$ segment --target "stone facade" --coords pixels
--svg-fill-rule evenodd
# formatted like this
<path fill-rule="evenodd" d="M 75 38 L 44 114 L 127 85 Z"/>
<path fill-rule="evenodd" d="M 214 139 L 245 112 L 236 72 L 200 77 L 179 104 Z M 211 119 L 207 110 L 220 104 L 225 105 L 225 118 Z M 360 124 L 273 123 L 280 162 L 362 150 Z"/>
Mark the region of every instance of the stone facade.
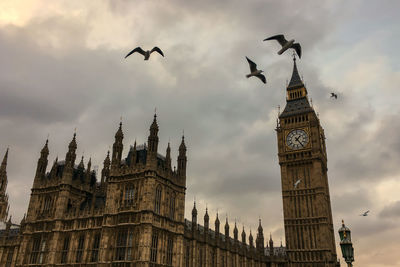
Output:
<path fill-rule="evenodd" d="M 284 246 L 274 248 L 271 239 L 269 248 L 264 248 L 264 238 L 260 222 L 255 246 L 251 233 L 247 244 L 244 229 L 241 241 L 238 240 L 238 230 L 235 223 L 234 238 L 229 237 L 229 225 L 226 221 L 224 234 L 219 232 L 219 219 L 215 223 L 215 232 L 209 228 L 208 212 L 206 212 L 204 226 L 197 224 L 197 211 L 194 206 L 191 222 L 184 219 L 186 182 L 186 144 L 182 136 L 176 168 L 171 167 L 171 150 L 169 143 L 164 156 L 158 153 L 158 127 L 155 115 L 146 144 L 130 146 L 126 157 L 122 158 L 124 136 L 121 123 L 116 133 L 111 155 L 106 156 L 99 181 L 96 178 L 96 172 L 91 169 L 91 159 L 85 166 L 83 156 L 78 165 L 75 164 L 77 144 L 76 134 L 69 144 L 65 160 L 59 161 L 57 157 L 48 169 L 48 140 L 41 151 L 37 166 L 27 213 L 20 225 L 11 226 L 11 220 L 0 229 L 0 261 L 8 266 L 160 266 L 180 266 L 184 267 L 205 266 L 285 266 L 286 259 Z"/>
<path fill-rule="evenodd" d="M 287 103 L 284 111 L 280 114 L 277 129 L 279 163 L 281 168 L 281 176 L 286 244 L 289 266 L 337 266 L 337 260 L 329 190 L 327 171 L 327 158 L 324 131 L 312 106 L 308 103 L 307 91 L 298 73 L 295 58 L 292 77 L 287 89 Z"/>

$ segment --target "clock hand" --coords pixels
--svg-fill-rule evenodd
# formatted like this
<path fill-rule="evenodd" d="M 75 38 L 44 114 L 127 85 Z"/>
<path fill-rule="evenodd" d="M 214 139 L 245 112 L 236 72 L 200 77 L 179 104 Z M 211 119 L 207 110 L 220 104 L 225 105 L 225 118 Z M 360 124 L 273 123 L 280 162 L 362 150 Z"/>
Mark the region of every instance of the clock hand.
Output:
<path fill-rule="evenodd" d="M 300 140 L 299 141 L 299 137 L 295 137 L 295 139 L 303 148 L 304 146 Z"/>

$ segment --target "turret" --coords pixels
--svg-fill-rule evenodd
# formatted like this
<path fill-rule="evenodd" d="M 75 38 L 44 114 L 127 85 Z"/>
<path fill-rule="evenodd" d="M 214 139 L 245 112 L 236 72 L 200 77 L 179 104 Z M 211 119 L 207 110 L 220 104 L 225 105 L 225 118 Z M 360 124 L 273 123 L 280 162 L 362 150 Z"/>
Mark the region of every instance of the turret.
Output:
<path fill-rule="evenodd" d="M 263 229 L 261 225 L 261 219 L 259 219 L 259 224 L 257 236 L 256 245 L 258 251 L 263 252 L 264 250 L 264 242 Z"/>
<path fill-rule="evenodd" d="M 45 175 L 48 162 L 49 149 L 48 148 L 48 140 L 46 140 L 45 144 L 40 153 L 40 157 L 38 160 L 35 178 L 34 179 L 34 183 L 33 187 L 35 187 L 39 186 L 40 181 Z"/>
<path fill-rule="evenodd" d="M 75 164 L 76 154 L 77 145 L 76 140 L 76 133 L 74 133 L 73 138 L 70 143 L 68 147 L 69 149 L 66 155 L 65 163 L 65 167 L 69 167 L 69 168 L 73 169 Z"/>
<path fill-rule="evenodd" d="M 168 145 L 166 151 L 166 166 L 167 170 L 171 171 L 171 153 L 170 144 L 168 141 Z"/>
<path fill-rule="evenodd" d="M 236 243 L 238 240 L 238 231 L 236 222 L 235 220 L 235 224 L 233 232 L 234 232 L 234 239 Z"/>
<path fill-rule="evenodd" d="M 215 228 L 216 238 L 220 237 L 219 236 L 220 230 L 220 222 L 218 217 L 218 213 L 217 211 L 215 222 Z"/>
<path fill-rule="evenodd" d="M 273 256 L 274 254 L 274 247 L 272 238 L 272 234 L 270 234 L 269 244 L 270 256 Z"/>
<path fill-rule="evenodd" d="M 192 230 L 195 231 L 193 230 L 197 229 L 197 213 L 196 204 L 194 201 L 194 205 L 192 211 Z"/>
<path fill-rule="evenodd" d="M 135 166 L 137 158 L 137 150 L 136 145 L 136 141 L 135 139 L 134 144 L 131 157 L 130 161 L 130 165 L 133 166 Z"/>
<path fill-rule="evenodd" d="M 91 166 L 91 158 L 89 158 L 89 159 L 86 170 L 86 181 L 89 185 L 91 181 L 91 173 L 92 175 Z"/>
<path fill-rule="evenodd" d="M 148 138 L 148 146 L 146 164 L 149 167 L 156 168 L 157 166 L 157 158 L 158 144 L 159 140 L 158 135 L 159 128 L 157 122 L 157 118 L 156 114 L 154 114 L 154 118 L 152 123 L 150 127 L 150 134 Z"/>
<path fill-rule="evenodd" d="M 44 177 L 46 170 L 48 162 L 49 149 L 48 148 L 48 141 L 47 139 L 43 148 L 42 148 L 40 157 L 38 160 L 36 174 L 35 178 L 40 178 Z"/>
<path fill-rule="evenodd" d="M 184 140 L 184 136 L 182 136 L 182 140 L 180 146 L 179 146 L 178 165 L 178 176 L 184 181 L 186 181 L 186 167 L 187 163 L 186 150 L 187 152 L 186 146 Z"/>
<path fill-rule="evenodd" d="M 82 155 L 81 160 L 78 166 L 78 169 L 83 170 L 84 170 L 84 155 L 83 157 Z"/>
<path fill-rule="evenodd" d="M 208 232 L 209 226 L 209 220 L 208 209 L 206 206 L 206 211 L 204 217 L 204 227 L 207 232 Z"/>
<path fill-rule="evenodd" d="M 119 168 L 121 161 L 122 155 L 123 145 L 122 141 L 124 136 L 122 130 L 122 122 L 120 122 L 119 127 L 115 135 L 115 141 L 113 145 L 112 158 L 111 162 L 112 168 Z"/>
<path fill-rule="evenodd" d="M 244 229 L 244 225 L 243 227 L 242 234 L 241 235 L 242 239 L 242 243 L 245 244 L 246 244 L 246 234 Z"/>
<path fill-rule="evenodd" d="M 109 150 L 103 164 L 103 167 L 101 175 L 101 185 L 103 185 L 105 181 L 107 181 L 109 177 L 110 173 L 110 159 L 109 154 L 110 156 L 110 152 Z"/>
<path fill-rule="evenodd" d="M 229 229 L 228 218 L 226 217 L 225 232 L 225 240 L 227 243 L 229 236 Z"/>
<path fill-rule="evenodd" d="M 253 238 L 251 230 L 250 231 L 249 238 L 249 242 L 250 248 L 253 248 L 254 247 Z"/>

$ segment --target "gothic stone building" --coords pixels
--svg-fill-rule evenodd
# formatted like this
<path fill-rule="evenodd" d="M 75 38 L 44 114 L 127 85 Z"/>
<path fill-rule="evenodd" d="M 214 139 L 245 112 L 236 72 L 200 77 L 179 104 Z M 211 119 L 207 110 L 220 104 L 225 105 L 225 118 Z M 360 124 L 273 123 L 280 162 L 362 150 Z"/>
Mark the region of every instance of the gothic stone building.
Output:
<path fill-rule="evenodd" d="M 218 213 L 212 230 L 207 209 L 202 226 L 198 221 L 197 210 L 194 204 L 191 221 L 184 218 L 186 181 L 186 148 L 183 136 L 179 149 L 176 169 L 171 167 L 170 145 L 166 150 L 165 156 L 158 153 L 158 127 L 155 115 L 151 125 L 147 144 L 131 146 L 123 159 L 123 132 L 121 123 L 116 133 L 111 156 L 108 152 L 98 181 L 89 161 L 85 167 L 83 156 L 79 164 L 75 165 L 77 144 L 75 133 L 63 161 L 56 159 L 48 169 L 49 150 L 47 141 L 40 153 L 27 213 L 19 225 L 12 224 L 11 217 L 6 223 L 8 205 L 5 193 L 7 152 L 0 170 L 0 214 L 3 222 L 0 226 L 0 266 L 168 266 L 191 267 L 249 266 L 254 267 L 301 266 L 335 266 L 336 258 L 326 169 L 326 154 L 323 131 L 313 109 L 308 103 L 307 92 L 298 74 L 295 63 L 292 78 L 287 90 L 287 106 L 280 115 L 277 128 L 279 157 L 281 168 L 286 247 L 274 247 L 272 237 L 266 245 L 260 220 L 255 242 L 250 231 L 248 239 L 243 228 L 240 237 L 236 222 L 230 236 L 230 226 L 227 219 L 222 234 Z M 302 181 L 294 186 L 297 180 Z"/>

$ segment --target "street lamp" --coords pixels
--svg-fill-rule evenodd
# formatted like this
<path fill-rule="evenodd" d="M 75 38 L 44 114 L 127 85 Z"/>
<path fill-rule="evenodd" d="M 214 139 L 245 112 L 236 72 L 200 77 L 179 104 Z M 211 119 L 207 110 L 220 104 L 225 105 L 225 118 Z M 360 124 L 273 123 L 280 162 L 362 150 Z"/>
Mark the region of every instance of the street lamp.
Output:
<path fill-rule="evenodd" d="M 354 249 L 352 245 L 351 238 L 351 232 L 349 228 L 345 226 L 343 219 L 342 221 L 342 227 L 338 230 L 340 237 L 340 244 L 342 252 L 343 257 L 348 266 L 349 267 L 351 267 L 354 260 Z"/>

